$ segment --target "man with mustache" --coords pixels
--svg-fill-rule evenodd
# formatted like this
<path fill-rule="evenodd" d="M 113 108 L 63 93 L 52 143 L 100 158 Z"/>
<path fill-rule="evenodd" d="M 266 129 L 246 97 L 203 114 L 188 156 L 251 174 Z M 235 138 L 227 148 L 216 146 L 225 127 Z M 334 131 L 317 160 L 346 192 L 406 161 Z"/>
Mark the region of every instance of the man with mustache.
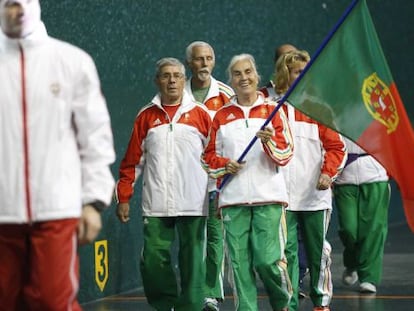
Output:
<path fill-rule="evenodd" d="M 202 41 L 194 41 L 186 49 L 186 59 L 187 63 L 193 75 L 187 80 L 185 89 L 191 96 L 196 101 L 204 105 L 208 108 L 210 116 L 213 118 L 215 114 L 234 94 L 231 87 L 215 79 L 211 75 L 215 65 L 215 54 L 213 49 L 210 44 Z M 209 216 L 207 222 L 207 238 L 206 279 L 206 297 L 204 303 L 204 310 L 209 311 L 219 311 L 218 302 L 224 300 L 223 281 L 223 261 L 224 257 L 223 244 L 223 231 L 222 222 L 217 215 L 215 201 L 216 181 L 211 179 L 209 182 Z"/>

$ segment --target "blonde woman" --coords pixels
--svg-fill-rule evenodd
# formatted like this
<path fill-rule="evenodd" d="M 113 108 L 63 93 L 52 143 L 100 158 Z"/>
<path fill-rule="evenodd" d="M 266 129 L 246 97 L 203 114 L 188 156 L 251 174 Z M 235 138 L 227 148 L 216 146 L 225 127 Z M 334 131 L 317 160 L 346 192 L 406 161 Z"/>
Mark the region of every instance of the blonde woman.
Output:
<path fill-rule="evenodd" d="M 314 305 L 314 311 L 328 311 L 332 296 L 332 284 L 330 268 L 331 260 L 331 247 L 326 238 L 332 207 L 332 200 L 331 185 L 343 168 L 346 160 L 345 144 L 339 134 L 306 116 L 289 104 L 284 104 L 282 109 L 286 112 L 294 140 L 295 148 L 295 155 L 289 164 L 282 168 L 287 187 L 288 197 L 287 217 L 288 235 L 286 250 L 289 274 L 291 278 L 293 287 L 293 296 L 288 310 L 298 310 L 298 284 L 299 272 L 297 227 L 300 226 L 307 256 L 310 273 L 310 297 Z M 281 56 L 276 63 L 275 74 L 275 93 L 281 97 L 293 83 L 304 69 L 310 59 L 309 54 L 305 51 L 292 51 Z"/>

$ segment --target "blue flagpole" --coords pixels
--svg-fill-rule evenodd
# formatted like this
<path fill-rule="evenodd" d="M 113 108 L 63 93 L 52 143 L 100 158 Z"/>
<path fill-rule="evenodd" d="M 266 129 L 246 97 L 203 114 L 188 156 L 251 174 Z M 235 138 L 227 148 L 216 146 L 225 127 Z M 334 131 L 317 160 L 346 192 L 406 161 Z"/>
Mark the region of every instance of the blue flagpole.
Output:
<path fill-rule="evenodd" d="M 266 127 L 286 100 L 290 95 L 298 84 L 317 58 L 339 28 L 352 11 L 359 1 L 360 0 L 354 0 L 345 11 L 339 20 L 326 37 L 311 59 L 302 72 L 290 87 L 274 109 L 261 127 L 261 131 Z M 241 163 L 244 159 L 258 138 L 255 135 L 236 162 Z M 222 190 L 225 184 L 229 182 L 232 176 L 231 174 L 226 174 L 218 188 L 218 192 Z"/>

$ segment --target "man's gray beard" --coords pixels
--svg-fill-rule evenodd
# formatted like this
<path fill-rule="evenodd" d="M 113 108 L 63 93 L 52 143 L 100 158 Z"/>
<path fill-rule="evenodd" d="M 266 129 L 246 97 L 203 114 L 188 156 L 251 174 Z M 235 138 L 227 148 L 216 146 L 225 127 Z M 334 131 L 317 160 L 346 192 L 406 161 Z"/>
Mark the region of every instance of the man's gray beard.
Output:
<path fill-rule="evenodd" d="M 198 72 L 197 76 L 199 80 L 204 82 L 209 80 L 211 75 L 210 72 L 204 71 L 200 71 L 202 72 Z"/>

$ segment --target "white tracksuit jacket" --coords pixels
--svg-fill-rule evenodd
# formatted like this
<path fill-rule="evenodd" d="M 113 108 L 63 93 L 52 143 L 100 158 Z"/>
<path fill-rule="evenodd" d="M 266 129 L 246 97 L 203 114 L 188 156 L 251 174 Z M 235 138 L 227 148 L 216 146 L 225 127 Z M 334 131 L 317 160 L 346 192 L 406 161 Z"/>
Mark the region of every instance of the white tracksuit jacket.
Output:
<path fill-rule="evenodd" d="M 283 109 L 287 110 L 287 115 L 292 134 L 294 138 L 295 150 L 293 158 L 286 166 L 282 167 L 282 171 L 284 175 L 289 196 L 289 205 L 287 209 L 291 211 L 312 211 L 332 209 L 332 193 L 330 188 L 326 190 L 318 190 L 316 186 L 321 173 L 327 174 L 332 180 L 336 179 L 344 167 L 346 160 L 346 151 L 345 144 L 341 135 L 328 128 L 308 117 L 289 104 L 284 104 Z"/>
<path fill-rule="evenodd" d="M 122 203 L 129 202 L 133 194 L 135 184 L 142 173 L 142 212 L 144 216 L 155 217 L 208 216 L 207 206 L 208 202 L 207 187 L 208 176 L 200 164 L 200 157 L 207 140 L 208 133 L 211 125 L 211 120 L 207 108 L 193 101 L 185 91 L 180 105 L 172 120 L 162 106 L 160 93 L 156 95 L 149 104 L 142 108 L 136 117 L 127 150 L 120 166 L 119 173 L 120 177 L 116 187 L 116 195 L 117 201 Z"/>
<path fill-rule="evenodd" d="M 280 204 L 287 205 L 288 199 L 285 182 L 279 167 L 286 165 L 293 156 L 293 139 L 287 123 L 286 117 L 283 111 L 279 111 L 273 118 L 269 126 L 273 127 L 274 133 L 270 141 L 265 144 L 258 139 L 246 155 L 243 169 L 231 178 L 221 191 L 219 197 L 219 208 L 238 205 L 255 205 Z M 237 102 L 237 98 L 233 97 L 231 101 L 217 112 L 213 120 L 213 124 L 210 131 L 208 145 L 205 150 L 202 159 L 203 166 L 213 178 L 222 178 L 226 173 L 225 165 L 232 159 L 238 159 L 254 137 L 265 121 L 273 111 L 275 103 L 264 99 L 260 92 L 257 101 L 250 107 L 242 108 Z"/>
<path fill-rule="evenodd" d="M 102 95 L 96 69 L 92 59 L 82 50 L 74 46 L 48 36 L 44 26 L 41 22 L 36 30 L 24 39 L 10 39 L 0 32 L 0 140 L 0 223 L 23 223 L 80 217 L 82 204 L 99 200 L 109 205 L 113 191 L 114 182 L 109 166 L 115 159 L 110 121 L 105 101 Z"/>
<path fill-rule="evenodd" d="M 340 185 L 346 184 L 357 185 L 368 183 L 387 181 L 389 180 L 387 173 L 383 166 L 374 158 L 366 153 L 366 152 L 353 142 L 350 140 L 344 137 L 348 152 L 348 158 L 353 158 L 355 154 L 355 160 L 346 165 L 343 171 L 338 177 L 334 183 Z"/>

